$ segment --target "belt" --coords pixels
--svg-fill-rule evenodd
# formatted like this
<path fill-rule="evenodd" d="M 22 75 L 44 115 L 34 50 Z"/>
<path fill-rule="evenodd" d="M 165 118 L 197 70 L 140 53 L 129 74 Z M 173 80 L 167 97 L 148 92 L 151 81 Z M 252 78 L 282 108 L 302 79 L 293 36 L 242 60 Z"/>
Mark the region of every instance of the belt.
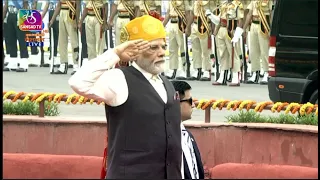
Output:
<path fill-rule="evenodd" d="M 86 14 L 89 16 L 95 16 L 94 10 L 90 8 L 87 8 L 88 13 Z M 98 9 L 99 11 L 99 8 Z"/>
<path fill-rule="evenodd" d="M 119 17 L 123 18 L 130 17 L 130 13 L 127 11 L 118 11 L 118 17 Z"/>
<path fill-rule="evenodd" d="M 69 8 L 67 7 L 61 7 L 61 10 L 69 10 Z"/>
<path fill-rule="evenodd" d="M 252 23 L 256 24 L 260 24 L 260 21 L 254 20 L 252 20 Z"/>
<path fill-rule="evenodd" d="M 130 18 L 130 15 L 120 15 L 119 13 L 118 18 Z"/>
<path fill-rule="evenodd" d="M 178 20 L 173 19 L 172 18 L 170 22 L 173 23 L 178 23 Z"/>
<path fill-rule="evenodd" d="M 118 17 L 121 18 L 130 18 L 130 13 L 127 11 L 123 10 L 119 10 L 118 13 Z"/>

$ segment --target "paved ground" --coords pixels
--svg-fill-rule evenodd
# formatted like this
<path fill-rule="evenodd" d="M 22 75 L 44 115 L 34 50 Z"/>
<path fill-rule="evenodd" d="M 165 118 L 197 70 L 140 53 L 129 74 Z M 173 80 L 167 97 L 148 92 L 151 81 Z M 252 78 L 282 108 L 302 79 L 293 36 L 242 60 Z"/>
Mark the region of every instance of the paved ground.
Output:
<path fill-rule="evenodd" d="M 49 75 L 49 68 L 43 68 L 37 67 L 35 68 L 29 68 L 28 73 L 6 72 L 3 73 L 4 91 L 13 90 L 17 92 L 23 91 L 26 92 L 47 92 L 66 93 L 70 94 L 74 92 L 70 89 L 67 83 L 70 75 Z M 216 86 L 212 86 L 210 82 L 203 82 L 191 81 L 190 83 L 193 88 L 193 97 L 200 99 L 208 99 L 212 98 L 217 99 L 223 98 L 233 100 L 245 100 L 249 99 L 257 101 L 268 101 L 269 99 L 267 86 L 243 84 L 239 87 L 230 87 L 226 86 L 220 87 Z M 61 112 L 60 116 L 69 117 L 85 117 L 104 118 L 104 110 L 103 106 L 93 105 L 66 105 L 62 103 L 61 106 Z M 225 121 L 225 116 L 236 113 L 236 112 L 226 110 L 222 111 L 214 110 L 216 111 L 212 111 L 211 121 Z M 200 110 L 194 110 L 193 120 L 202 121 L 204 120 L 204 111 Z M 267 114 L 271 114 L 268 111 Z"/>

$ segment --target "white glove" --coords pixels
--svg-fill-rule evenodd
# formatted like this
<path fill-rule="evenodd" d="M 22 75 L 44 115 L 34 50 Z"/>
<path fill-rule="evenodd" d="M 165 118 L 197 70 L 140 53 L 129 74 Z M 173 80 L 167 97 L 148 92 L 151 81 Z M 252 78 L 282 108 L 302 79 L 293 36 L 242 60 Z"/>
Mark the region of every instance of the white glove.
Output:
<path fill-rule="evenodd" d="M 212 14 L 210 10 L 207 9 L 205 12 L 206 16 L 208 16 Z"/>
<path fill-rule="evenodd" d="M 208 18 L 210 19 L 210 21 L 216 25 L 218 25 L 220 22 L 220 18 L 218 16 L 214 15 L 210 12 L 211 11 L 207 9 L 205 13 Z"/>
<path fill-rule="evenodd" d="M 231 41 L 233 44 L 234 46 L 236 42 L 237 43 L 239 40 L 243 32 L 243 29 L 238 27 L 237 27 L 235 31 L 234 36 Z"/>

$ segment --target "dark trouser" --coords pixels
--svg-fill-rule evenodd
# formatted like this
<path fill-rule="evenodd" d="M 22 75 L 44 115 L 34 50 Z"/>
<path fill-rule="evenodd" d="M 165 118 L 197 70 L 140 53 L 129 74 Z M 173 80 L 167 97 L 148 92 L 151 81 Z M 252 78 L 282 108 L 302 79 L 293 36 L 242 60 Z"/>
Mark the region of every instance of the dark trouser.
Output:
<path fill-rule="evenodd" d="M 88 58 L 87 44 L 86 39 L 85 23 L 82 24 L 81 35 L 81 45 L 82 43 L 81 55 L 82 59 L 87 58 Z"/>
<path fill-rule="evenodd" d="M 54 50 L 53 54 L 54 52 L 54 57 L 58 56 L 57 55 L 58 42 L 59 32 L 59 21 L 54 21 L 53 25 L 52 26 L 53 32 L 51 32 L 51 27 L 49 30 L 49 34 L 50 48 L 49 46 L 50 54 L 49 59 L 51 59 L 51 33 L 53 33 L 53 42 Z M 49 20 L 51 20 L 54 12 L 54 10 L 50 10 L 49 13 Z"/>
<path fill-rule="evenodd" d="M 8 42 L 10 57 L 12 58 L 16 58 L 18 57 L 17 52 L 17 41 L 18 39 L 20 50 L 20 58 L 29 58 L 25 37 L 26 32 L 20 30 L 18 26 L 17 25 L 17 14 L 15 13 L 9 13 L 7 20 L 8 30 L 7 34 Z"/>
<path fill-rule="evenodd" d="M 8 39 L 6 38 L 8 30 L 7 32 L 7 23 L 3 23 L 3 38 L 5 42 L 6 50 L 6 54 L 9 54 Z M 5 55 L 4 50 L 3 53 L 3 62 L 4 64 Z"/>
<path fill-rule="evenodd" d="M 3 23 L 3 38 L 5 42 L 6 50 L 6 54 L 10 54 L 9 51 L 10 53 L 9 48 L 11 46 L 8 46 L 8 33 L 7 35 L 8 31 L 8 24 L 7 23 Z"/>
<path fill-rule="evenodd" d="M 36 46 L 31 46 L 31 55 L 37 55 L 39 52 Z M 27 32 L 30 34 L 37 34 L 34 32 Z M 35 35 L 33 38 L 37 38 Z M 39 38 L 39 37 L 38 36 L 38 38 Z"/>

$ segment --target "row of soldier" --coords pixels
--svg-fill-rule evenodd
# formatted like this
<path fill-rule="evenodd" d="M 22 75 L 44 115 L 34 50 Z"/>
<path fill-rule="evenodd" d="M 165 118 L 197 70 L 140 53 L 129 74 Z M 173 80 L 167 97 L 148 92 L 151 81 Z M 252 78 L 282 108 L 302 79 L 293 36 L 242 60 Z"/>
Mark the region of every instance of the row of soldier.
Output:
<path fill-rule="evenodd" d="M 168 8 L 166 15 L 163 21 L 165 27 L 170 21 L 170 27 L 168 32 L 169 40 L 169 71 L 165 74 L 169 78 L 209 81 L 211 80 L 212 57 L 215 61 L 216 75 L 216 80 L 212 85 L 226 85 L 227 81 L 231 81 L 230 86 L 239 86 L 241 80 L 251 83 L 259 83 L 260 69 L 263 69 L 264 74 L 260 83 L 266 85 L 268 74 L 268 52 L 269 32 L 271 21 L 271 13 L 273 4 L 273 0 L 254 0 L 250 1 L 228 0 L 224 1 L 214 0 L 175 0 L 173 1 L 166 1 Z M 54 13 L 49 19 L 52 27 L 57 29 L 56 20 L 60 15 L 58 24 L 59 34 L 59 41 L 60 67 L 54 74 L 67 74 L 68 70 L 68 35 L 70 38 L 72 50 L 72 57 L 74 66 L 72 74 L 76 71 L 79 57 L 79 46 L 77 29 L 83 30 L 83 22 L 85 22 L 85 33 L 87 36 L 81 42 L 82 46 L 82 50 L 87 48 L 88 52 L 88 59 L 90 60 L 103 52 L 105 41 L 104 34 L 106 30 L 114 26 L 115 30 L 115 45 L 121 44 L 121 39 L 122 27 L 133 18 L 146 14 L 160 17 L 162 1 L 145 0 L 135 1 L 124 0 L 114 1 L 111 6 L 110 16 L 108 16 L 108 2 L 105 0 L 97 0 L 85 1 L 86 5 L 81 12 L 81 1 L 74 1 L 60 0 L 55 8 Z M 247 80 L 244 75 L 246 64 L 244 47 L 244 43 L 246 39 L 250 54 L 252 76 Z M 188 37 L 190 37 L 192 46 L 192 68 L 190 65 L 187 42 Z M 19 63 L 21 71 L 25 72 L 28 66 L 22 63 L 25 57 L 21 55 L 21 59 Z M 5 69 L 10 69 L 11 59 Z M 116 25 L 112 24 L 117 14 Z M 23 43 L 19 42 L 21 51 Z M 42 14 L 44 16 L 46 12 L 45 9 Z M 82 52 L 82 58 L 86 55 Z M 33 0 L 35 5 L 37 0 Z M 58 52 L 55 50 L 54 55 Z"/>

